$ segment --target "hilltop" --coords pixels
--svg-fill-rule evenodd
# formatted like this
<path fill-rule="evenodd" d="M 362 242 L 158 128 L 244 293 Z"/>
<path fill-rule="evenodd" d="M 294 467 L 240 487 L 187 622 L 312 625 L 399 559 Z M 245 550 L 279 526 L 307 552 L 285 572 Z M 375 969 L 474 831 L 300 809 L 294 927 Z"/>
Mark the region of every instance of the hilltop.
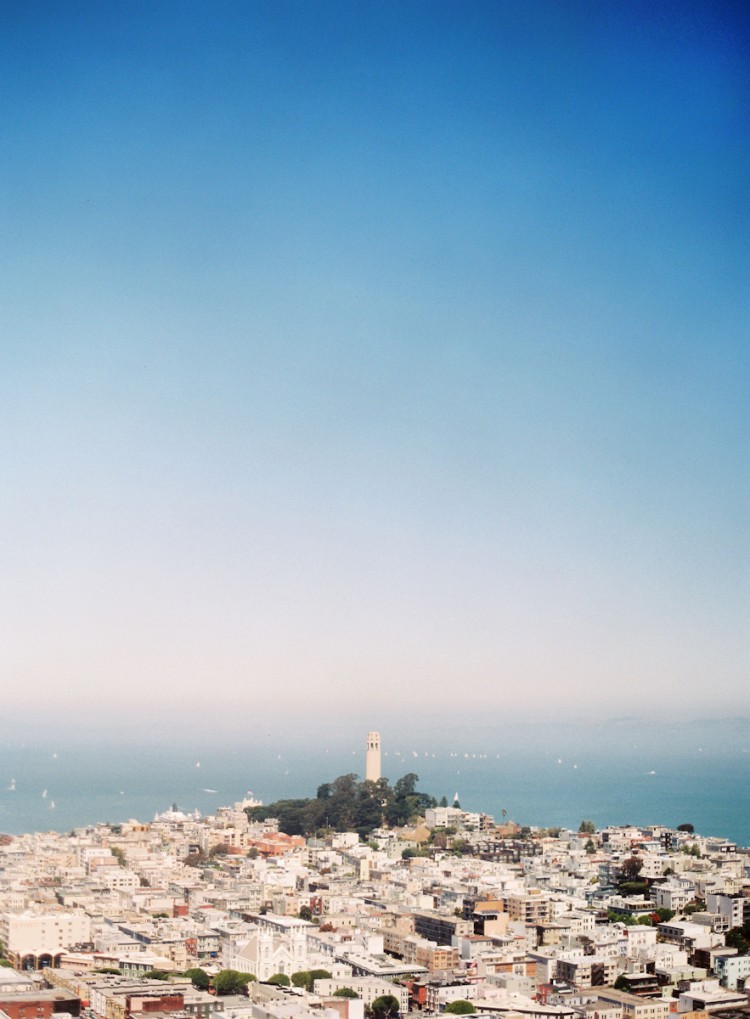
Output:
<path fill-rule="evenodd" d="M 377 781 L 360 781 L 356 774 L 346 774 L 318 787 L 316 797 L 288 799 L 246 809 L 248 819 L 255 822 L 277 817 L 280 830 L 289 835 L 312 835 L 323 829 L 338 831 L 354 831 L 364 838 L 385 822 L 392 827 L 408 824 L 430 807 L 437 807 L 437 800 L 431 795 L 417 791 L 418 775 L 408 772 L 391 787 L 387 779 L 382 778 Z"/>

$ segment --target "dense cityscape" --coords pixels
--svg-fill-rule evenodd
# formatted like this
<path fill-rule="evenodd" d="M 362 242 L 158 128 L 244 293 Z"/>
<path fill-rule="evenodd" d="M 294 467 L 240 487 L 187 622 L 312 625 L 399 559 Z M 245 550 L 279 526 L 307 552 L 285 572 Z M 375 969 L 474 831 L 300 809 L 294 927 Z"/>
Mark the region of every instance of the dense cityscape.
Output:
<path fill-rule="evenodd" d="M 0 1019 L 50 1019 L 51 1015 L 98 1019 L 185 1018 L 226 1013 L 228 1019 L 379 1019 L 411 1011 L 535 1017 L 539 1019 L 665 1019 L 669 1015 L 749 1017 L 750 854 L 727 839 L 701 836 L 688 821 L 674 830 L 663 826 L 598 828 L 585 818 L 577 830 L 531 828 L 438 801 L 416 789 L 417 775 L 406 775 L 390 787 L 380 773 L 380 734 L 368 733 L 363 782 L 352 774 L 321 785 L 316 798 L 264 806 L 251 796 L 204 818 L 172 806 L 149 823 L 96 824 L 71 831 L 4 836 L 0 848 Z M 296 834 L 305 817 L 325 820 L 313 833 Z M 374 803 L 381 802 L 380 818 L 372 821 Z"/>

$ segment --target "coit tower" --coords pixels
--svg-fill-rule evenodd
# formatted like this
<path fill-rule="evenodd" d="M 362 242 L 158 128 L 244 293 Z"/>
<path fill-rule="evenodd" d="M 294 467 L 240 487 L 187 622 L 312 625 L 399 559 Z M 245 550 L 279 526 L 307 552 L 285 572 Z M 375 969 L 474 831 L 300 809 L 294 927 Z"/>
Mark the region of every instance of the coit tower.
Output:
<path fill-rule="evenodd" d="M 378 781 L 381 776 L 381 749 L 380 736 L 379 732 L 372 731 L 367 734 L 365 777 L 366 781 Z"/>

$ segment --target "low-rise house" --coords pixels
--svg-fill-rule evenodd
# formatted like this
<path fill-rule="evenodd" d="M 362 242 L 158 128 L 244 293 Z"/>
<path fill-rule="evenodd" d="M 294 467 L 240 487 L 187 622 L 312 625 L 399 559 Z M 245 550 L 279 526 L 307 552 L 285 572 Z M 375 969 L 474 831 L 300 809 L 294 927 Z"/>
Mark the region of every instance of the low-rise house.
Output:
<path fill-rule="evenodd" d="M 319 979 L 314 982 L 314 994 L 324 997 L 330 997 L 337 991 L 345 988 L 349 988 L 356 992 L 368 1009 L 376 998 L 389 994 L 393 995 L 399 1002 L 400 1011 L 407 1012 L 409 1004 L 409 990 L 405 985 L 397 984 L 387 980 L 369 976 L 352 976 Z"/>
<path fill-rule="evenodd" d="M 714 934 L 709 927 L 685 921 L 673 921 L 658 923 L 657 932 L 664 940 L 681 948 L 690 954 L 697 950 L 713 947 L 718 943 L 723 944 L 723 935 Z"/>
<path fill-rule="evenodd" d="M 5 1013 L 11 1019 L 50 1019 L 54 1014 L 64 1013 L 68 1016 L 76 1017 L 80 1015 L 81 1007 L 80 997 L 61 990 L 40 990 L 35 989 L 11 994 L 4 992 L 0 992 L 0 1011 Z"/>
<path fill-rule="evenodd" d="M 708 1013 L 744 1007 L 748 1005 L 748 996 L 743 992 L 739 992 L 722 987 L 717 980 L 706 980 L 692 985 L 678 996 L 678 1013 L 693 1012 L 703 1012 Z"/>
<path fill-rule="evenodd" d="M 722 987 L 732 990 L 737 990 L 741 983 L 743 988 L 747 986 L 746 982 L 750 983 L 750 955 L 721 955 L 716 958 L 715 973 Z"/>

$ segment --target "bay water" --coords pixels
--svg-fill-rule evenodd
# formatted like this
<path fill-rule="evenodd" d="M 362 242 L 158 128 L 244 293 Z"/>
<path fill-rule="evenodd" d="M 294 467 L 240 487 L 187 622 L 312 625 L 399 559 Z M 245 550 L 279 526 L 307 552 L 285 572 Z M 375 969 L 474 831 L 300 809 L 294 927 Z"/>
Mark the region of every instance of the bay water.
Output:
<path fill-rule="evenodd" d="M 532 826 L 577 828 L 583 819 L 592 819 L 598 828 L 610 824 L 693 824 L 700 834 L 724 836 L 744 846 L 750 846 L 750 725 L 744 718 L 670 725 L 636 719 L 554 724 L 443 720 L 394 720 L 382 728 L 383 772 L 392 782 L 410 771 L 419 775 L 419 789 L 452 802 L 456 793 L 462 806 Z M 241 800 L 249 790 L 262 801 L 315 795 L 317 786 L 347 772 L 363 775 L 366 728 L 359 725 L 296 724 L 286 727 L 250 726 L 244 731 L 210 735 L 203 731 L 166 738 L 155 733 L 69 739 L 63 731 L 32 738 L 6 735 L 0 747 L 0 832 L 15 834 L 27 831 L 66 830 L 99 822 L 117 823 L 133 818 L 146 822 L 175 803 L 183 810 L 209 814 L 218 806 Z"/>

